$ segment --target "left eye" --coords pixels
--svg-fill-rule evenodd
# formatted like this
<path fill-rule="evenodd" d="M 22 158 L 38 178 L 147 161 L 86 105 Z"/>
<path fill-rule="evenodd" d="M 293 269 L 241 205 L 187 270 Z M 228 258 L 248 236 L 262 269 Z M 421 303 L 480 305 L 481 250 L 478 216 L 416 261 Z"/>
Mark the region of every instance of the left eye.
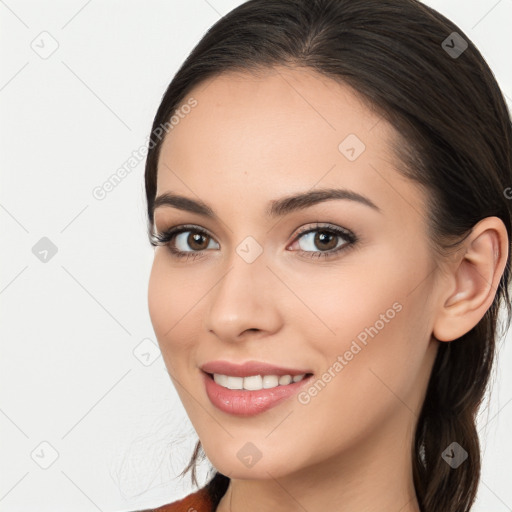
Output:
<path fill-rule="evenodd" d="M 299 235 L 293 245 L 298 244 L 300 250 L 307 252 L 329 252 L 334 251 L 344 244 L 351 243 L 347 234 L 339 233 L 331 229 L 321 229 L 317 228 L 306 232 Z M 300 242 L 304 242 L 302 246 Z M 345 243 L 342 239 L 345 238 Z"/>

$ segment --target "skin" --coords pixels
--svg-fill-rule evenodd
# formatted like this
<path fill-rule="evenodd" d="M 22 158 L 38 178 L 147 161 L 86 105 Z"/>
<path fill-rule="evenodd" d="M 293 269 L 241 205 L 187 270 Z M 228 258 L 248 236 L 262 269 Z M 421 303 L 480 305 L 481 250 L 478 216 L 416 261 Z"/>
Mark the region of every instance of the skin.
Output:
<path fill-rule="evenodd" d="M 203 201 L 219 214 L 219 221 L 164 205 L 155 210 L 156 232 L 184 224 L 199 225 L 212 235 L 196 245 L 183 234 L 178 249 L 190 251 L 206 248 L 202 256 L 190 260 L 174 258 L 167 246 L 156 247 L 148 291 L 149 312 L 166 367 L 211 463 L 232 481 L 217 511 L 351 511 L 419 512 L 412 479 L 411 448 L 414 430 L 439 344 L 460 337 L 478 323 L 491 304 L 508 255 L 507 233 L 502 221 L 493 216 L 479 222 L 458 251 L 443 259 L 433 252 L 427 234 L 426 216 L 428 199 L 423 190 L 399 174 L 390 141 L 397 135 L 392 127 L 363 104 L 353 90 L 307 69 L 278 68 L 258 74 L 228 73 L 206 81 L 190 93 L 199 104 L 169 132 L 163 143 L 158 168 L 157 196 L 168 191 Z M 373 326 L 397 302 L 402 308 L 381 328 L 324 388 L 305 405 L 294 397 L 250 419 L 233 416 L 217 410 L 206 396 L 199 365 L 220 359 L 241 363 L 250 359 L 310 370 L 319 379 L 366 327 Z M 329 200 L 274 220 L 264 216 L 268 201 L 295 193 L 330 187 L 344 187 L 369 197 L 381 211 L 351 200 Z M 328 258 L 316 258 L 324 246 L 297 237 L 298 229 L 319 222 L 349 229 L 360 239 L 352 246 Z M 337 148 L 348 134 L 355 134 L 367 147 L 356 160 L 350 161 Z M 248 235 L 255 239 L 264 252 L 249 264 L 235 250 Z M 262 453 L 259 462 L 248 468 L 236 455 L 248 441 Z M 328 248 L 348 243 L 340 236 Z"/>

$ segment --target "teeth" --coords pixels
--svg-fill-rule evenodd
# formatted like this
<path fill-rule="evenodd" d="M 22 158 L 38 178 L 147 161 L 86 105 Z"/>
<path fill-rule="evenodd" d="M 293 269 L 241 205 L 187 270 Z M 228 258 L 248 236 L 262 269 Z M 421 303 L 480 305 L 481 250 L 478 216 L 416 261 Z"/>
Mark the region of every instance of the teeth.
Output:
<path fill-rule="evenodd" d="M 262 376 L 258 375 L 254 376 L 252 376 L 246 377 L 240 380 L 243 380 L 243 389 L 250 390 L 259 390 L 263 388 L 263 381 Z"/>
<path fill-rule="evenodd" d="M 267 375 L 263 376 L 263 388 L 266 389 L 277 387 L 279 384 L 279 377 L 274 375 Z"/>
<path fill-rule="evenodd" d="M 279 378 L 279 385 L 287 385 L 291 383 L 292 381 L 292 377 L 289 375 L 284 375 Z"/>
<path fill-rule="evenodd" d="M 257 375 L 245 377 L 238 377 L 219 374 L 213 374 L 214 381 L 223 387 L 231 389 L 257 390 L 274 388 L 280 385 L 287 385 L 293 382 L 300 382 L 305 376 L 305 374 L 297 375 L 293 377 L 290 375 L 276 376 L 278 375 L 264 375 L 266 376 Z"/>
<path fill-rule="evenodd" d="M 227 376 L 225 375 L 217 374 L 213 374 L 214 380 L 216 383 L 224 387 L 227 387 Z"/>
<path fill-rule="evenodd" d="M 231 389 L 243 389 L 243 381 L 244 379 L 240 377 L 227 376 L 226 388 Z"/>

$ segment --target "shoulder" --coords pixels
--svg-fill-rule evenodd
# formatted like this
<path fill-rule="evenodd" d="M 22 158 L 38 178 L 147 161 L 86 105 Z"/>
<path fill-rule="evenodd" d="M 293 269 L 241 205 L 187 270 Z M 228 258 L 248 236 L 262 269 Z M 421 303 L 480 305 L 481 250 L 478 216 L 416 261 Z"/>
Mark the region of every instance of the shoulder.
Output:
<path fill-rule="evenodd" d="M 206 488 L 204 487 L 197 491 L 188 495 L 182 499 L 162 506 L 154 509 L 148 509 L 137 512 L 213 512 L 212 503 Z"/>

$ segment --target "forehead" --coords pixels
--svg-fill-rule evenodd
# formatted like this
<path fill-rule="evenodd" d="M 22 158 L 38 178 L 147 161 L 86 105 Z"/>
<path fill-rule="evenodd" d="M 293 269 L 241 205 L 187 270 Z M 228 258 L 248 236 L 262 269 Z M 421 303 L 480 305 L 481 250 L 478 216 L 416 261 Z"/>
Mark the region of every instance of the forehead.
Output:
<path fill-rule="evenodd" d="M 175 127 L 167 138 L 165 146 L 178 158 L 182 149 L 190 149 L 189 143 L 193 141 L 201 150 L 202 154 L 230 157 L 233 165 L 237 157 L 242 158 L 258 153 L 261 165 L 270 161 L 278 163 L 286 154 L 286 160 L 307 158 L 317 160 L 318 154 L 327 152 L 339 156 L 339 143 L 349 134 L 354 134 L 375 150 L 386 151 L 388 147 L 381 136 L 391 134 L 392 130 L 379 116 L 368 109 L 350 87 L 309 70 L 299 69 L 275 68 L 253 74 L 237 72 L 226 73 L 211 79 L 194 89 L 190 94 L 197 102 L 197 106 Z M 371 133 L 378 123 L 381 129 Z"/>
<path fill-rule="evenodd" d="M 231 72 L 212 78 L 192 90 L 183 103 L 192 97 L 198 103 L 184 115 L 165 138 L 161 150 L 158 168 L 157 195 L 169 190 L 184 194 L 215 195 L 221 200 L 245 193 L 248 200 L 254 201 L 261 196 L 262 201 L 315 187 L 344 186 L 379 198 L 380 202 L 397 200 L 400 195 L 416 194 L 415 200 L 421 198 L 410 182 L 405 182 L 395 169 L 396 160 L 389 143 L 396 134 L 391 125 L 367 107 L 354 90 L 347 85 L 306 69 L 275 68 L 256 74 Z"/>

